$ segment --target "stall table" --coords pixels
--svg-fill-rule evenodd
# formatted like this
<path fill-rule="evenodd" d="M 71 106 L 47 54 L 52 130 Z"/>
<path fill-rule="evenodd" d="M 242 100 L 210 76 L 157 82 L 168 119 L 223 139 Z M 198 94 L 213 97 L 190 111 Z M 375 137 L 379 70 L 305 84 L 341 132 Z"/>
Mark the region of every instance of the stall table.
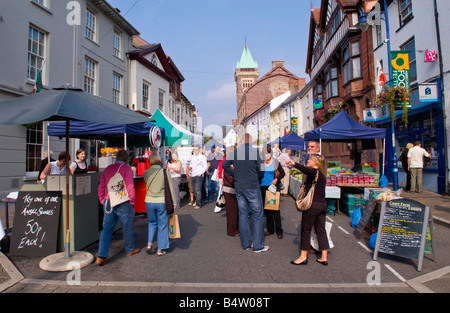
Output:
<path fill-rule="evenodd" d="M 337 208 L 336 208 L 339 212 L 339 200 L 341 197 L 341 189 L 338 187 L 330 186 L 326 186 L 325 193 L 325 198 L 328 199 L 336 199 L 337 201 Z M 302 185 L 302 181 L 297 179 L 292 176 L 290 176 L 289 187 L 289 194 L 291 194 L 296 199 L 300 191 L 300 189 Z"/>

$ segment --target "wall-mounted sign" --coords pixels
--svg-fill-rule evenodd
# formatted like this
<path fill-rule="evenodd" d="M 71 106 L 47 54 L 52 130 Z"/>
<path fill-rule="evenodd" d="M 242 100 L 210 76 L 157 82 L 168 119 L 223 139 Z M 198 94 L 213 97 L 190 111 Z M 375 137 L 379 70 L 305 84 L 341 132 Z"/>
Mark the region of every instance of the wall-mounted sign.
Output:
<path fill-rule="evenodd" d="M 322 101 L 321 99 L 318 99 L 314 100 L 313 108 L 316 109 L 322 109 L 323 107 Z"/>
<path fill-rule="evenodd" d="M 149 134 L 149 139 L 150 143 L 153 148 L 159 148 L 161 145 L 161 131 L 159 127 L 155 126 L 156 127 L 152 127 Z"/>
<path fill-rule="evenodd" d="M 364 109 L 363 112 L 363 121 L 366 122 L 373 122 L 379 120 L 382 116 L 383 115 L 382 108 L 371 108 L 367 109 Z"/>
<path fill-rule="evenodd" d="M 399 87 L 410 89 L 410 81 L 409 72 L 410 68 L 409 59 L 409 51 L 391 51 L 391 65 L 393 85 L 394 88 Z"/>
<path fill-rule="evenodd" d="M 435 62 L 437 59 L 436 51 L 427 51 L 429 50 L 425 51 L 425 62 Z"/>
<path fill-rule="evenodd" d="M 420 102 L 437 102 L 438 100 L 438 89 L 436 84 L 432 84 L 428 85 L 419 85 L 419 94 Z"/>
<path fill-rule="evenodd" d="M 296 117 L 292 117 L 291 120 L 291 130 L 295 132 L 296 134 L 298 131 L 298 118 Z"/>

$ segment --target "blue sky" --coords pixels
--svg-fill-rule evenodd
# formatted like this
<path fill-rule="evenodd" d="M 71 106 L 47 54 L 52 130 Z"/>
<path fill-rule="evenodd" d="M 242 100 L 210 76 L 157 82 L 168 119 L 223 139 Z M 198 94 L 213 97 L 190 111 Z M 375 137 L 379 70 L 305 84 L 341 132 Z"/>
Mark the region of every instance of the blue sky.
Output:
<path fill-rule="evenodd" d="M 186 79 L 183 83 L 183 93 L 196 107 L 203 122 L 203 127 L 210 124 L 223 125 L 231 125 L 232 120 L 236 115 L 236 101 L 234 75 L 235 66 L 242 53 L 246 40 L 253 57 L 258 62 L 261 77 L 271 69 L 271 61 L 284 59 L 286 68 L 297 76 L 309 79 L 305 72 L 305 67 L 311 3 L 309 0 L 108 0 L 111 5 L 121 10 L 121 14 L 140 32 L 143 39 L 150 43 L 161 43 L 164 50 L 173 60 Z M 320 0 L 314 0 L 314 8 L 320 7 Z"/>

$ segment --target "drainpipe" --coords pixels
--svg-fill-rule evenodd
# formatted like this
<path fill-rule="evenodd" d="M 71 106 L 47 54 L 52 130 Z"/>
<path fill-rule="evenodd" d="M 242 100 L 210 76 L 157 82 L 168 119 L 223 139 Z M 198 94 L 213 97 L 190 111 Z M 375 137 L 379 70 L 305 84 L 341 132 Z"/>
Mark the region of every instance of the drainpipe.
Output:
<path fill-rule="evenodd" d="M 443 121 L 445 129 L 447 128 L 447 121 L 445 107 L 445 90 L 444 77 L 443 58 L 440 33 L 439 16 L 437 4 L 437 0 L 434 0 L 434 6 L 435 24 L 437 37 L 438 51 L 438 56 L 440 72 L 441 88 L 442 109 L 443 113 Z M 443 150 L 445 157 L 445 189 L 444 193 L 448 191 L 448 135 L 446 130 L 444 132 L 444 140 L 445 146 Z"/>

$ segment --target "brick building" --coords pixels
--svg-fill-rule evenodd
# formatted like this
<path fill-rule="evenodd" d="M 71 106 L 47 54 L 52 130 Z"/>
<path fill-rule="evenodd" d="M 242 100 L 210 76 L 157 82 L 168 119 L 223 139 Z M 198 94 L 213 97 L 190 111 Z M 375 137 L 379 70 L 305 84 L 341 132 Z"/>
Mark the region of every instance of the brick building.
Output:
<path fill-rule="evenodd" d="M 372 41 L 372 32 L 363 32 L 358 28 L 359 14 L 362 5 L 366 6 L 369 3 L 356 0 L 322 0 L 320 8 L 312 9 L 311 14 L 306 71 L 310 75 L 315 103 L 314 114 L 314 126 L 317 127 L 323 124 L 338 112 L 344 110 L 355 120 L 361 123 L 363 122 L 363 109 L 370 107 L 370 103 L 375 95 L 373 46 Z M 332 160 L 340 159 L 344 166 L 354 165 L 351 154 L 353 147 L 344 143 L 327 143 L 322 146 L 322 154 Z"/>
<path fill-rule="evenodd" d="M 237 116 L 236 125 L 241 125 L 245 126 L 246 119 L 253 113 L 274 98 L 288 91 L 294 93 L 303 88 L 306 84 L 304 78 L 300 78 L 293 74 L 284 67 L 284 61 L 273 61 L 271 70 L 262 77 L 258 79 L 259 75 L 259 68 L 257 63 L 253 58 L 246 44 L 241 58 L 237 63 L 235 74 L 237 101 Z"/>

